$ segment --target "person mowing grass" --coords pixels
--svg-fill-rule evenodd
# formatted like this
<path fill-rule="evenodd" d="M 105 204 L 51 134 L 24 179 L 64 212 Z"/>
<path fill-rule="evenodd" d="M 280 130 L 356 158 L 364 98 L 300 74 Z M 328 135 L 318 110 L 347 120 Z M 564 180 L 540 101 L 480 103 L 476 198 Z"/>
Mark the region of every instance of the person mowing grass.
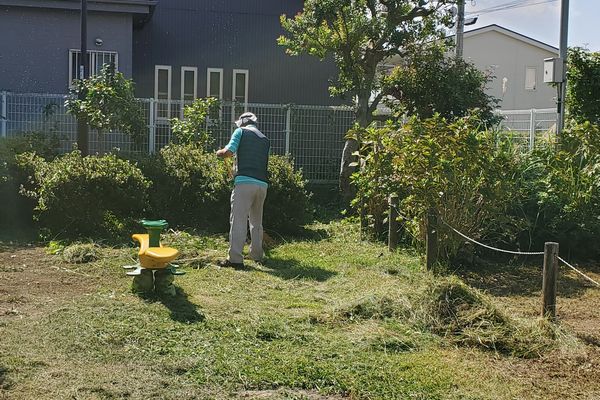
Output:
<path fill-rule="evenodd" d="M 270 146 L 270 141 L 257 127 L 258 118 L 252 113 L 247 112 L 242 114 L 235 123 L 238 128 L 234 131 L 228 144 L 216 152 L 217 157 L 226 158 L 236 155 L 234 166 L 235 170 L 234 186 L 231 196 L 231 202 L 230 225 L 228 258 L 219 262 L 220 266 L 243 268 L 243 248 L 246 241 L 248 222 L 250 226 L 251 245 L 249 251 L 249 258 L 259 262 L 264 258 L 263 242 L 263 227 L 262 222 L 264 202 L 267 194 L 268 183 L 267 170 Z"/>

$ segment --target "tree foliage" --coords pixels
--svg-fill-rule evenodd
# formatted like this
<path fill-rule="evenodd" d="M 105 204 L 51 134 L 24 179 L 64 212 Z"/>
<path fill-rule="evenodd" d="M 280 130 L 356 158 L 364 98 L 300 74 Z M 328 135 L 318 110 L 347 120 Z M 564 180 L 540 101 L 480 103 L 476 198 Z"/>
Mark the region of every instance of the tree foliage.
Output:
<path fill-rule="evenodd" d="M 588 121 L 594 124 L 600 124 L 600 90 L 600 52 L 590 52 L 584 49 L 576 47 L 569 49 L 568 69 L 567 76 L 568 83 L 567 88 L 567 102 L 569 115 L 580 123 Z"/>
<path fill-rule="evenodd" d="M 173 118 L 171 121 L 171 130 L 178 143 L 185 144 L 197 143 L 202 147 L 206 148 L 211 144 L 212 138 L 210 131 L 211 125 L 219 122 L 209 117 L 216 114 L 220 104 L 218 99 L 214 98 L 202 98 L 195 101 L 190 105 L 184 107 L 184 119 Z"/>
<path fill-rule="evenodd" d="M 407 47 L 411 45 L 423 44 L 444 36 L 442 27 L 450 23 L 451 19 L 449 5 L 456 3 L 456 0 L 415 1 L 403 0 L 305 0 L 303 11 L 292 18 L 281 16 L 281 23 L 286 33 L 278 39 L 279 44 L 285 47 L 288 54 L 295 55 L 306 53 L 323 59 L 331 55 L 338 68 L 338 76 L 329 89 L 332 95 L 343 95 L 356 100 L 356 119 L 359 127 L 366 128 L 372 120 L 372 116 L 383 96 L 379 89 L 379 65 L 385 60 L 395 55 L 404 55 Z M 351 172 L 352 155 L 358 148 L 358 141 L 350 138 L 346 143 L 342 156 L 340 183 L 343 192 L 347 195 L 351 195 L 349 180 Z"/>
<path fill-rule="evenodd" d="M 443 46 L 434 45 L 424 48 L 411 48 L 410 52 L 384 81 L 384 92 L 394 98 L 392 107 L 399 114 L 415 115 L 421 118 L 430 118 L 436 113 L 449 120 L 467 115 L 468 110 L 478 108 L 484 121 L 492 123 L 498 119 L 493 112 L 498 100 L 487 94 L 485 90 L 492 77 L 476 68 L 472 63 L 456 57 L 448 57 Z"/>
<path fill-rule="evenodd" d="M 133 81 L 125 78 L 123 74 L 114 70 L 114 66 L 105 64 L 100 73 L 83 80 L 75 80 L 70 91 L 70 97 L 65 103 L 68 112 L 76 116 L 77 120 L 83 120 L 93 128 L 102 131 L 119 131 L 130 134 L 134 137 L 140 137 L 146 133 L 146 123 L 142 107 L 139 101 L 135 98 Z"/>
<path fill-rule="evenodd" d="M 293 18 L 281 17 L 281 23 L 287 34 L 279 37 L 279 43 L 286 47 L 287 54 L 294 55 L 306 53 L 323 59 L 328 56 L 332 56 L 338 68 L 338 77 L 329 90 L 335 95 L 359 96 L 358 102 L 368 100 L 372 93 L 379 89 L 376 78 L 378 64 L 394 55 L 404 55 L 408 46 L 426 42 L 443 37 L 444 33 L 440 28 L 451 21 L 447 6 L 456 2 L 455 0 L 424 1 L 390 0 L 358 0 L 354 1 L 336 0 L 307 0 L 304 6 L 304 10 Z M 368 111 L 374 111 L 381 97 L 373 100 Z"/>

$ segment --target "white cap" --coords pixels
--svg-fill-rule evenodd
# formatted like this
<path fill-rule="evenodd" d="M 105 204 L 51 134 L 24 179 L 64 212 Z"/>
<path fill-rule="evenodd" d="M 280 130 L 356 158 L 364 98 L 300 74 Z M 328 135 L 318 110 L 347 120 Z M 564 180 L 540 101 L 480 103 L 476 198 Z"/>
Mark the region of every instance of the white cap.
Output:
<path fill-rule="evenodd" d="M 250 112 L 245 112 L 247 113 L 243 113 L 235 123 L 237 127 L 242 127 L 240 126 L 246 125 L 250 123 L 256 123 L 257 119 L 256 115 Z"/>

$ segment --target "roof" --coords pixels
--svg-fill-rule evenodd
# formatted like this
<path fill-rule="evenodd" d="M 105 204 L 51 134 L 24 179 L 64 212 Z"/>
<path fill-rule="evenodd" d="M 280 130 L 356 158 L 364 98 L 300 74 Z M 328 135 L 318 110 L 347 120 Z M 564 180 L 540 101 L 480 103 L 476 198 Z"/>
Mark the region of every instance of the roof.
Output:
<path fill-rule="evenodd" d="M 497 32 L 540 48 L 553 53 L 558 53 L 559 49 L 550 45 L 527 36 L 503 27 L 496 24 L 492 24 L 486 26 L 468 31 L 464 33 L 464 38 L 466 38 L 493 31 Z"/>
<path fill-rule="evenodd" d="M 136 14 L 147 14 L 151 13 L 153 7 L 157 4 L 157 0 L 88 0 L 88 11 L 97 11 L 118 12 Z M 56 9 L 79 10 L 81 7 L 81 0 L 0 0 L 0 6 L 30 7 L 37 8 L 51 8 Z"/>

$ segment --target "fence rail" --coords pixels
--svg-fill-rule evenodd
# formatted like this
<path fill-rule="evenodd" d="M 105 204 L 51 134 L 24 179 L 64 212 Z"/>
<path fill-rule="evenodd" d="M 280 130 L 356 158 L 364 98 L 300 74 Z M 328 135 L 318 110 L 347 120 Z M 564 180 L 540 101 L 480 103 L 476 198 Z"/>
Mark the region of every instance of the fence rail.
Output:
<path fill-rule="evenodd" d="M 514 138 L 530 150 L 534 149 L 535 142 L 547 133 L 556 132 L 556 128 L 557 116 L 556 109 L 532 109 L 528 110 L 500 110 L 497 112 L 502 118 L 499 126 L 503 129 L 512 132 Z"/>
<path fill-rule="evenodd" d="M 266 104 L 252 104 L 242 105 L 224 101 L 219 112 L 220 122 L 211 127 L 215 146 L 222 146 L 227 143 L 233 128 L 235 117 L 245 111 L 251 111 L 258 116 L 261 130 L 270 138 L 273 154 L 288 154 L 292 156 L 296 166 L 302 169 L 306 179 L 315 182 L 334 182 L 338 179 L 339 161 L 344 143 L 344 136 L 354 121 L 354 113 L 351 107 Z M 59 138 L 61 152 L 73 150 L 77 135 L 77 123 L 74 117 L 67 113 L 64 103 L 68 95 L 52 94 L 31 94 L 0 92 L 0 137 L 11 137 L 34 131 L 54 135 Z M 105 153 L 117 150 L 132 153 L 151 153 L 159 150 L 172 141 L 170 119 L 176 117 L 182 117 L 184 102 L 177 100 L 140 99 L 147 124 L 147 135 L 134 141 L 129 135 L 117 132 L 104 132 L 90 131 L 90 153 Z M 513 132 L 514 137 L 527 148 L 532 149 L 539 137 L 554 127 L 556 122 L 556 114 L 554 109 L 524 110 L 498 111 L 503 118 L 501 125 L 503 129 Z"/>

